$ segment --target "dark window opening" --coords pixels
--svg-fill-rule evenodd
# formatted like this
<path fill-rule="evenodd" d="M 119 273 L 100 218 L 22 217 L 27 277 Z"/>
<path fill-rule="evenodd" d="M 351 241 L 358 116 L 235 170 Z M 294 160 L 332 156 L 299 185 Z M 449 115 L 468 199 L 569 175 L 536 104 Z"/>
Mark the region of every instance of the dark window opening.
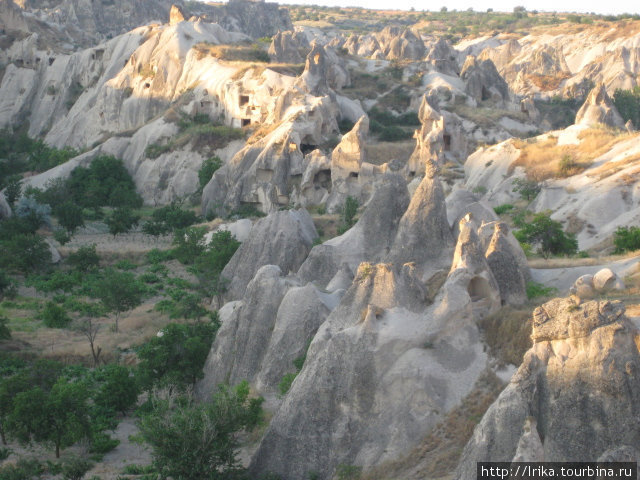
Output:
<path fill-rule="evenodd" d="M 321 170 L 315 174 L 313 182 L 314 184 L 323 188 L 328 189 L 331 184 L 331 172 L 328 168 L 324 170 Z"/>
<path fill-rule="evenodd" d="M 487 100 L 491 97 L 489 92 L 486 88 L 485 86 L 482 87 L 481 100 L 483 101 Z"/>
<path fill-rule="evenodd" d="M 151 84 L 150 86 L 150 82 L 149 84 L 148 82 L 144 84 L 144 87 L 145 89 L 150 88 Z"/>
<path fill-rule="evenodd" d="M 38 63 L 42 60 L 40 58 L 36 58 L 36 63 Z"/>
<path fill-rule="evenodd" d="M 16 59 L 15 62 L 16 66 L 21 67 L 24 65 L 24 60 L 22 59 Z"/>
<path fill-rule="evenodd" d="M 239 100 L 239 106 L 243 106 L 249 103 L 249 96 L 247 95 L 240 95 Z"/>
<path fill-rule="evenodd" d="M 359 173 L 357 172 L 350 172 L 349 174 L 349 178 L 357 178 L 359 177 Z"/>
<path fill-rule="evenodd" d="M 521 104 L 520 107 L 521 108 L 521 112 L 526 113 L 528 113 L 528 111 L 524 104 Z"/>
<path fill-rule="evenodd" d="M 241 121 L 241 125 L 242 127 L 249 126 L 251 123 L 251 119 L 247 118 L 243 118 Z"/>
<path fill-rule="evenodd" d="M 409 177 L 413 178 L 414 177 L 415 177 L 416 172 L 414 171 L 410 171 L 409 173 Z"/>
<path fill-rule="evenodd" d="M 451 148 L 451 137 L 449 134 L 445 134 L 443 135 L 444 149 L 445 151 L 449 151 Z"/>
<path fill-rule="evenodd" d="M 300 147 L 300 149 L 303 155 L 305 155 L 317 149 L 318 148 L 317 145 L 307 144 L 301 144 Z"/>
<path fill-rule="evenodd" d="M 54 57 L 50 57 L 48 61 L 50 67 L 53 63 L 54 63 L 55 59 Z"/>

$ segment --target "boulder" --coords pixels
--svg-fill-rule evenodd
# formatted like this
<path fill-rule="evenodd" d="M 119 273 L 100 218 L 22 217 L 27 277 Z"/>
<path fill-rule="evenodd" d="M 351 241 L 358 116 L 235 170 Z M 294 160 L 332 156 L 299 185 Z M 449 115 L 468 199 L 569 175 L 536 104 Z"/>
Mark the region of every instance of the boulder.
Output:
<path fill-rule="evenodd" d="M 599 84 L 591 90 L 584 103 L 576 115 L 575 124 L 591 126 L 600 124 L 623 129 L 625 125 L 624 121 L 607 93 L 604 84 Z"/>
<path fill-rule="evenodd" d="M 307 256 L 317 235 L 313 222 L 307 211 L 302 210 L 289 210 L 276 212 L 256 222 L 252 228 L 248 238 L 241 245 L 224 269 L 221 276 L 229 281 L 225 298 L 231 300 L 238 300 L 244 296 L 247 285 L 254 277 L 259 269 L 266 265 L 277 265 L 286 275 L 290 272 L 296 272 Z"/>
<path fill-rule="evenodd" d="M 530 416 L 534 419 L 543 441 L 544 461 L 568 462 L 589 461 L 607 457 L 612 449 L 621 452 L 623 447 L 637 450 L 640 445 L 640 420 L 636 413 L 640 392 L 640 384 L 637 380 L 640 370 L 640 358 L 636 342 L 639 332 L 625 315 L 625 307 L 619 302 L 593 300 L 577 305 L 571 298 L 557 298 L 539 307 L 533 313 L 533 345 L 525 356 L 522 364 L 505 389 L 487 411 L 464 450 L 454 478 L 468 480 L 476 478 L 476 461 L 510 461 L 516 456 L 523 425 Z"/>
<path fill-rule="evenodd" d="M 590 299 L 596 296 L 596 292 L 593 283 L 593 275 L 589 274 L 586 274 L 581 276 L 577 279 L 569 290 L 570 294 L 575 295 L 581 299 Z"/>
<path fill-rule="evenodd" d="M 593 288 L 600 293 L 605 293 L 612 290 L 623 290 L 625 287 L 622 281 L 611 269 L 607 268 L 603 268 L 596 273 L 593 277 Z"/>
<path fill-rule="evenodd" d="M 433 44 L 426 55 L 425 60 L 433 65 L 439 72 L 456 77 L 460 74 L 460 68 L 458 64 L 458 53 L 445 38 L 440 37 L 435 44 Z"/>

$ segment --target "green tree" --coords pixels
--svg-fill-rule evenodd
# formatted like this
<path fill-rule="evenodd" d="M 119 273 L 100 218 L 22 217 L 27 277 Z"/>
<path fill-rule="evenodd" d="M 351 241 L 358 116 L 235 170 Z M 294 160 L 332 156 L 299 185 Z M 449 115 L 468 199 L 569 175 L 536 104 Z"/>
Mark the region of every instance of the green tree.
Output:
<path fill-rule="evenodd" d="M 225 230 L 221 230 L 214 233 L 205 250 L 198 256 L 194 259 L 193 264 L 188 270 L 198 278 L 199 289 L 202 295 L 208 296 L 223 292 L 226 282 L 221 276 L 222 271 L 238 249 L 240 244 L 230 232 Z"/>
<path fill-rule="evenodd" d="M 10 206 L 13 206 L 22 193 L 22 185 L 21 187 L 22 176 L 17 174 L 9 176 L 5 181 L 6 186 L 5 193 L 6 200 Z"/>
<path fill-rule="evenodd" d="M 87 272 L 96 268 L 99 267 L 100 258 L 96 251 L 96 247 L 95 243 L 90 245 L 86 245 L 79 248 L 67 256 L 67 263 L 72 266 L 77 270 L 83 272 Z"/>
<path fill-rule="evenodd" d="M 21 273 L 25 273 L 37 270 L 41 270 L 49 264 L 51 260 L 51 252 L 49 247 L 41 236 L 32 234 L 17 234 L 8 239 L 2 239 L 0 236 L 0 267 L 10 272 Z M 9 221 L 5 220 L 3 223 Z"/>
<path fill-rule="evenodd" d="M 102 383 L 94 397 L 95 403 L 104 408 L 120 412 L 124 415 L 128 409 L 136 404 L 139 391 L 138 384 L 128 368 L 120 365 L 110 364 L 96 371 L 95 375 Z"/>
<path fill-rule="evenodd" d="M 11 337 L 11 332 L 8 326 L 9 320 L 8 318 L 1 316 L 0 317 L 0 340 L 4 340 L 12 338 Z"/>
<path fill-rule="evenodd" d="M 217 316 L 209 323 L 180 324 L 174 323 L 169 324 L 155 337 L 140 347 L 137 353 L 140 360 L 138 371 L 143 385 L 149 390 L 156 385 L 174 385 L 180 388 L 195 384 L 197 380 L 203 377 L 203 368 L 219 325 Z"/>
<path fill-rule="evenodd" d="M 640 228 L 635 226 L 628 227 L 619 227 L 614 234 L 615 253 L 623 253 L 627 251 L 634 251 L 640 249 Z"/>
<path fill-rule="evenodd" d="M 70 317 L 69 317 L 64 308 L 49 300 L 45 306 L 41 314 L 41 317 L 45 325 L 50 328 L 63 328 L 67 326 L 71 321 Z"/>
<path fill-rule="evenodd" d="M 206 232 L 206 227 L 189 227 L 185 229 L 177 231 L 174 237 L 173 243 L 174 247 L 172 251 L 175 258 L 184 264 L 191 264 L 195 262 L 197 258 L 205 252 L 206 248 L 204 241 L 204 235 Z"/>
<path fill-rule="evenodd" d="M 16 395 L 13 411 L 11 415 L 12 432 L 23 444 L 33 441 L 52 445 L 55 449 L 56 458 L 60 458 L 60 450 L 69 446 L 90 435 L 90 424 L 88 402 L 88 388 L 81 382 L 70 381 L 64 378 L 59 378 L 48 393 L 39 387 L 34 388 Z"/>
<path fill-rule="evenodd" d="M 341 234 L 345 233 L 348 230 L 356 223 L 356 216 L 359 205 L 357 199 L 351 196 L 348 196 L 345 201 L 341 214 L 341 224 L 338 228 L 338 233 Z"/>
<path fill-rule="evenodd" d="M 115 237 L 119 234 L 128 232 L 130 230 L 138 224 L 140 217 L 134 214 L 130 208 L 126 207 L 118 207 L 107 218 L 105 222 L 109 228 L 109 232 Z"/>
<path fill-rule="evenodd" d="M 204 188 L 211 179 L 214 173 L 222 166 L 222 162 L 220 158 L 216 156 L 203 160 L 201 167 L 198 172 L 200 188 Z"/>
<path fill-rule="evenodd" d="M 6 291 L 7 291 L 11 288 L 12 284 L 10 277 L 8 276 L 4 270 L 0 269 L 0 298 L 1 300 L 3 296 Z"/>
<path fill-rule="evenodd" d="M 633 90 L 628 90 L 616 89 L 614 93 L 613 100 L 615 105 L 625 122 L 631 120 L 636 128 L 640 126 L 640 87 L 635 86 Z"/>
<path fill-rule="evenodd" d="M 71 235 L 80 227 L 84 226 L 83 211 L 81 207 L 70 201 L 66 201 L 61 205 L 55 208 L 54 212 L 58 219 L 59 224 Z"/>
<path fill-rule="evenodd" d="M 531 245 L 538 245 L 538 250 L 543 256 L 547 257 L 551 255 L 566 254 L 575 254 L 578 249 L 578 243 L 575 235 L 565 233 L 560 222 L 552 220 L 547 212 L 543 212 L 535 215 L 530 222 L 523 224 L 521 228 L 514 233 L 517 239 L 522 243 L 527 243 Z"/>
<path fill-rule="evenodd" d="M 196 403 L 190 397 L 154 399 L 154 407 L 151 413 L 139 421 L 140 432 L 145 441 L 151 446 L 154 462 L 164 475 L 179 480 L 230 480 L 243 478 L 244 470 L 237 459 L 239 444 L 237 432 L 253 429 L 260 421 L 262 398 L 249 398 L 249 385 L 244 382 L 233 389 L 222 385 L 219 390 L 208 403 Z"/>
<path fill-rule="evenodd" d="M 140 305 L 145 290 L 144 285 L 139 282 L 131 272 L 121 272 L 110 269 L 105 271 L 103 278 L 97 281 L 94 287 L 94 293 L 101 302 L 106 311 L 115 313 L 115 331 L 118 331 L 119 320 L 121 313 L 125 312 Z"/>

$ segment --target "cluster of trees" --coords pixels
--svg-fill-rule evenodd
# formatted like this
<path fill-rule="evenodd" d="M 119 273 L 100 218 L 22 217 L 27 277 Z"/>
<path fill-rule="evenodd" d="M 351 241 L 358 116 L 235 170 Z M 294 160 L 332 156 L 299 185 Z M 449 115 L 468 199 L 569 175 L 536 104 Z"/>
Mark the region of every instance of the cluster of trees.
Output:
<path fill-rule="evenodd" d="M 625 122 L 631 120 L 633 124 L 636 128 L 640 126 L 640 87 L 636 86 L 631 90 L 616 89 L 613 97 L 613 101 L 617 109 L 623 118 Z"/>

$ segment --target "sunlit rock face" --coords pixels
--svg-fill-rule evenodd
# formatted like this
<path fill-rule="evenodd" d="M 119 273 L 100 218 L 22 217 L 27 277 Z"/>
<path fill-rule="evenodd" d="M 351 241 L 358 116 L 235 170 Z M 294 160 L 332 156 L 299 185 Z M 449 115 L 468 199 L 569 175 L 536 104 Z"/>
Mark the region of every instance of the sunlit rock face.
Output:
<path fill-rule="evenodd" d="M 526 354 L 522 364 L 510 383 L 486 413 L 464 450 L 455 478 L 471 479 L 476 477 L 476 461 L 510 461 L 514 458 L 530 458 L 547 461 L 589 461 L 608 456 L 615 449 L 637 450 L 640 445 L 640 433 L 638 415 L 640 357 L 638 351 L 639 332 L 625 315 L 625 307 L 619 302 L 593 301 L 577 304 L 575 298 L 557 298 L 539 307 L 533 313 L 533 346 Z"/>

